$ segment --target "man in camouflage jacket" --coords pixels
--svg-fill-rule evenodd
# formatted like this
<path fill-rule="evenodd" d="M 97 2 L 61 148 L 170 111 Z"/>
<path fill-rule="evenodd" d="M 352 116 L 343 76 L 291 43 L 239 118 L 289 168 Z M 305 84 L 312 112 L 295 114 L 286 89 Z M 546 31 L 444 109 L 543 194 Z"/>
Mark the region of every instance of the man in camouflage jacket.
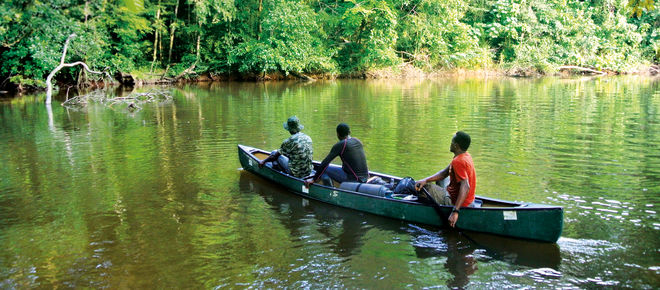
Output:
<path fill-rule="evenodd" d="M 290 132 L 291 136 L 284 141 L 279 149 L 274 151 L 265 159 L 259 162 L 259 166 L 262 167 L 268 162 L 274 161 L 273 165 L 275 169 L 278 165 L 284 172 L 299 178 L 303 178 L 312 174 L 313 167 L 312 162 L 313 154 L 312 141 L 310 137 L 304 133 L 300 132 L 304 127 L 296 116 L 292 116 L 283 125 L 284 129 Z"/>

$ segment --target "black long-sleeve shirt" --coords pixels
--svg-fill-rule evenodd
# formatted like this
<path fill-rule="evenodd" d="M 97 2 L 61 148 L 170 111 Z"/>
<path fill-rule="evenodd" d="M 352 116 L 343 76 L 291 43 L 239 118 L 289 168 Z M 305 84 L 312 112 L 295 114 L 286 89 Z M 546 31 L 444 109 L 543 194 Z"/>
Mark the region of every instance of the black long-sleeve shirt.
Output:
<path fill-rule="evenodd" d="M 341 140 L 334 145 L 329 153 L 322 162 L 314 177 L 314 180 L 318 180 L 333 159 L 339 156 L 342 160 L 342 168 L 349 178 L 361 182 L 365 182 L 369 179 L 368 168 L 362 142 L 356 138 L 349 137 L 349 138 Z"/>

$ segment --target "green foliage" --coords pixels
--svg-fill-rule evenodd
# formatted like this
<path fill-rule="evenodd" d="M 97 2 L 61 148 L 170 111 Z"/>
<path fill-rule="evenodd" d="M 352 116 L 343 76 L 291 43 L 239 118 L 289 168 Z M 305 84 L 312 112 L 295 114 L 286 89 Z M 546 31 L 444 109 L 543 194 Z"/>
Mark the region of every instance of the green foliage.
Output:
<path fill-rule="evenodd" d="M 425 1 L 414 1 L 402 0 L 395 3 L 399 10 L 400 23 L 398 29 L 399 40 L 396 45 L 399 51 L 408 52 L 401 54 L 408 57 L 417 66 L 432 69 L 440 67 L 477 67 L 486 66 L 489 61 L 489 55 L 479 45 L 479 32 L 467 24 L 461 22 L 468 7 L 464 1 L 459 0 L 445 1 L 441 0 Z"/>
<path fill-rule="evenodd" d="M 26 1 L 11 1 L 0 4 L 1 17 L 0 31 L 7 31 L 0 36 L 3 48 L 0 52 L 0 74 L 4 76 L 11 76 L 20 75 L 25 78 L 36 79 L 41 79 L 59 64 L 64 41 L 72 32 L 81 35 L 86 35 L 81 24 L 69 19 L 80 11 L 77 5 L 70 5 L 64 1 L 48 1 L 44 3 L 38 1 L 33 3 Z M 76 42 L 71 44 L 70 51 L 83 51 L 99 48 L 95 43 L 87 44 Z M 81 55 L 67 59 L 80 59 Z"/>
<path fill-rule="evenodd" d="M 635 3 L 641 4 L 643 2 L 645 3 L 642 10 L 638 9 L 641 7 L 632 8 L 632 12 L 635 17 L 630 21 L 634 24 L 638 26 L 641 33 L 642 41 L 640 45 L 644 59 L 652 60 L 657 63 L 660 62 L 660 2 L 655 1 L 654 7 L 652 3 L 649 7 L 649 1 L 654 2 L 650 0 L 642 1 L 629 1 L 629 8 Z"/>
<path fill-rule="evenodd" d="M 0 78 L 21 81 L 43 79 L 59 62 L 64 41 L 73 32 L 79 36 L 72 41 L 66 61 L 84 60 L 95 70 L 126 71 L 147 71 L 156 48 L 156 69 L 174 76 L 195 64 L 195 71 L 226 74 L 311 73 L 350 73 L 397 66 L 405 62 L 428 71 L 446 68 L 486 68 L 494 62 L 502 66 L 531 67 L 548 73 L 561 65 L 578 65 L 618 71 L 632 71 L 640 64 L 656 62 L 660 59 L 660 12 L 657 1 L 645 0 L 362 0 L 319 0 L 313 1 L 291 0 L 53 0 L 49 1 L 5 0 L 0 3 Z M 71 68 L 58 75 L 59 81 L 74 81 L 80 68 Z M 170 58 L 169 53 L 170 38 L 174 40 Z"/>
<path fill-rule="evenodd" d="M 231 51 L 233 57 L 229 60 L 230 64 L 238 63 L 240 72 L 256 72 L 265 73 L 274 71 L 295 72 L 335 72 L 336 66 L 331 58 L 332 54 L 325 46 L 322 40 L 325 35 L 317 23 L 316 15 L 310 7 L 302 6 L 290 1 L 272 1 L 266 6 L 265 14 L 269 16 L 261 21 L 261 32 L 258 38 L 249 38 Z"/>
<path fill-rule="evenodd" d="M 630 16 L 633 16 L 638 18 L 641 17 L 644 12 L 648 12 L 654 10 L 655 2 L 657 1 L 653 0 L 629 0 L 627 6 L 630 10 Z"/>
<path fill-rule="evenodd" d="M 20 86 L 26 87 L 37 88 L 45 88 L 46 86 L 45 82 L 42 80 L 27 79 L 20 75 L 16 75 L 9 78 L 9 81 Z"/>
<path fill-rule="evenodd" d="M 341 50 L 340 55 L 344 58 L 342 62 L 343 67 L 349 70 L 360 70 L 390 66 L 400 63 L 400 59 L 396 57 L 395 46 L 398 36 L 395 28 L 397 24 L 396 14 L 386 1 L 378 0 L 369 0 L 363 1 L 349 0 L 353 5 L 345 11 L 341 17 L 341 24 L 340 28 L 342 38 L 349 41 Z"/>
<path fill-rule="evenodd" d="M 496 57 L 502 63 L 509 63 L 521 66 L 534 66 L 546 68 L 565 64 L 587 66 L 618 71 L 628 71 L 634 69 L 635 65 L 644 62 L 639 44 L 643 38 L 637 25 L 630 24 L 625 14 L 626 8 L 623 1 L 608 1 L 592 6 L 588 2 L 556 0 L 543 1 L 539 0 L 525 1 L 499 0 L 492 3 L 483 23 L 478 24 L 490 46 L 497 49 Z"/>

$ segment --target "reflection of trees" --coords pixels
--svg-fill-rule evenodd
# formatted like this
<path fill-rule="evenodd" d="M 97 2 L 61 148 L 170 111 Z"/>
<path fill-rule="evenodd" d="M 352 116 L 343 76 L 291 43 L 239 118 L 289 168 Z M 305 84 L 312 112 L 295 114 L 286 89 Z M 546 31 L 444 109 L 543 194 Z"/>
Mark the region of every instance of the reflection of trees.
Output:
<path fill-rule="evenodd" d="M 11 251 L 17 253 L 7 260 L 18 268 L 29 269 L 42 285 L 142 285 L 154 285 L 155 281 L 168 281 L 178 264 L 172 262 L 173 257 L 187 256 L 193 249 L 190 240 L 192 228 L 186 225 L 185 217 L 189 217 L 200 189 L 192 169 L 188 164 L 195 164 L 196 154 L 185 148 L 193 135 L 176 130 L 176 110 L 172 107 L 157 107 L 152 110 L 131 116 L 123 113 L 91 106 L 83 112 L 66 110 L 58 105 L 50 109 L 34 105 L 26 107 L 19 103 L 13 107 L 2 106 L 5 126 L 15 141 L 1 144 L 9 146 L 7 161 L 1 168 L 7 171 L 5 185 L 15 187 L 16 194 L 2 194 L 0 204 L 7 204 L 7 228 L 2 230 L 11 241 Z M 37 109 L 34 115 L 25 113 L 25 109 Z M 155 121 L 156 125 L 153 129 L 144 125 Z M 28 232 L 20 225 L 31 224 Z M 173 285 L 185 285 L 180 281 L 171 281 Z M 173 236 L 177 236 L 174 243 L 168 242 Z M 30 257 L 28 261 L 13 257 Z M 86 284 L 95 281 L 102 284 Z"/>
<path fill-rule="evenodd" d="M 242 172 L 240 178 L 240 187 L 243 192 L 258 192 L 273 208 L 281 213 L 286 213 L 279 220 L 290 232 L 291 236 L 295 237 L 306 235 L 302 231 L 305 225 L 305 221 L 311 213 L 317 221 L 317 231 L 327 238 L 327 244 L 341 257 L 347 257 L 353 255 L 355 250 L 359 248 L 362 243 L 362 237 L 369 228 L 365 223 L 365 216 L 357 214 L 355 211 L 323 205 L 315 205 L 319 202 L 305 200 L 280 189 L 274 184 L 253 176 L 246 172 Z"/>
<path fill-rule="evenodd" d="M 457 286 L 470 277 L 466 269 L 460 270 L 460 261 L 472 256 L 462 250 L 486 249 L 487 255 L 515 264 L 526 265 L 524 251 L 499 247 L 512 242 L 451 241 L 444 232 L 436 236 L 444 240 L 440 247 L 467 246 L 445 251 L 425 250 L 418 246 L 385 244 L 393 236 L 416 239 L 420 234 L 402 231 L 398 222 L 321 205 L 301 206 L 301 199 L 264 203 L 261 197 L 274 198 L 279 194 L 237 195 L 243 183 L 236 184 L 236 142 L 269 149 L 276 148 L 288 134 L 280 126 L 289 115 L 299 115 L 313 141 L 319 160 L 336 141 L 334 129 L 339 120 L 349 123 L 364 144 L 371 169 L 398 175 L 427 176 L 447 164 L 449 139 L 457 128 L 473 134 L 472 152 L 479 176 L 479 193 L 500 198 L 544 202 L 562 192 L 590 201 L 602 197 L 630 203 L 629 219 L 639 219 L 646 225 L 656 222 L 642 211 L 658 190 L 659 167 L 656 144 L 660 144 L 658 82 L 621 78 L 586 81 L 547 79 L 440 81 L 336 81 L 307 83 L 220 83 L 176 89 L 174 105 L 148 108 L 132 115 L 91 105 L 83 111 L 66 110 L 55 104 L 49 112 L 40 98 L 22 97 L 0 104 L 0 231 L 7 247 L 0 258 L 18 272 L 13 277 L 31 286 L 27 278 L 34 267 L 40 286 L 58 286 L 67 283 L 94 287 L 156 284 L 217 286 L 219 271 L 241 281 L 253 282 L 255 265 L 275 265 L 284 269 L 306 253 L 300 253 L 296 239 L 303 230 L 320 235 L 331 254 L 345 260 L 365 257 L 385 262 L 407 261 L 412 250 L 423 260 L 442 260 L 437 272 L 450 273 Z M 616 236 L 625 244 L 645 244 L 627 251 L 641 257 L 658 242 L 650 227 L 613 226 L 612 222 L 580 210 L 568 202 L 565 234 L 601 239 Z M 303 229 L 298 214 L 313 214 L 320 222 L 311 229 Z M 290 215 L 268 209 L 288 203 Z M 351 266 L 372 270 L 369 260 Z M 530 259 L 552 267 L 553 261 Z"/>

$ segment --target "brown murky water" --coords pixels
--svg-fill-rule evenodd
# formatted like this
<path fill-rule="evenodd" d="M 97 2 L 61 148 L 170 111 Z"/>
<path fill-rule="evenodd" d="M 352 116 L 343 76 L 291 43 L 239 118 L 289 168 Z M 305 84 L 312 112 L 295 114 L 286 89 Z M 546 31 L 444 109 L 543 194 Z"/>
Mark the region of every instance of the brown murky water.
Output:
<path fill-rule="evenodd" d="M 453 79 L 429 81 L 339 81 L 304 83 L 222 83 L 169 88 L 175 96 L 171 103 L 147 106 L 135 113 L 94 105 L 82 110 L 67 110 L 55 101 L 50 116 L 39 93 L 0 101 L 0 288 L 52 287 L 139 288 L 335 288 L 470 287 L 479 288 L 568 287 L 589 288 L 605 286 L 641 288 L 660 288 L 660 220 L 656 212 L 660 197 L 660 81 L 647 78 L 624 77 L 596 79 Z M 370 169 L 400 176 L 425 177 L 445 167 L 451 157 L 449 141 L 456 129 L 472 134 L 471 151 L 478 173 L 477 195 L 559 205 L 565 208 L 565 231 L 557 244 L 544 244 L 406 223 L 306 200 L 239 169 L 237 143 L 274 150 L 288 134 L 281 126 L 289 115 L 297 115 L 314 141 L 315 159 L 321 160 L 336 140 L 334 129 L 338 122 L 350 123 L 354 135 L 364 142 Z"/>

